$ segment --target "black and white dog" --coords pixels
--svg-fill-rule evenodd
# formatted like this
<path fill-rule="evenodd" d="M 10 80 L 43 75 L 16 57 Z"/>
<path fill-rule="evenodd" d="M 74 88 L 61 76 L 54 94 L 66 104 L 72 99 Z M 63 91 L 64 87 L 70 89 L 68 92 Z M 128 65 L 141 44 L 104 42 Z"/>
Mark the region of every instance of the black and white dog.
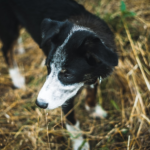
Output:
<path fill-rule="evenodd" d="M 37 98 L 36 103 L 39 107 L 46 109 L 53 109 L 62 106 L 62 109 L 65 115 L 73 108 L 73 101 L 79 89 L 85 85 L 93 85 L 87 89 L 88 93 L 86 104 L 86 109 L 96 115 L 105 117 L 108 114 L 95 102 L 96 86 L 95 86 L 98 78 L 105 78 L 112 72 L 114 67 L 118 64 L 118 57 L 115 51 L 114 37 L 106 23 L 102 20 L 89 12 L 81 5 L 72 0 L 0 0 L 0 38 L 3 44 L 2 51 L 9 68 L 9 72 L 13 82 L 14 86 L 20 88 L 24 86 L 25 81 L 24 77 L 20 74 L 19 70 L 14 62 L 12 52 L 18 38 L 20 26 L 25 27 L 32 37 L 40 46 L 47 57 L 46 62 L 48 73 L 46 80 Z M 68 122 L 66 126 L 69 131 L 80 131 L 79 126 L 79 121 L 76 120 L 74 116 L 74 110 L 67 117 Z M 73 144 L 73 149 L 77 150 L 83 142 L 83 135 L 75 136 L 80 133 L 72 132 L 76 138 L 72 138 Z M 90 149 L 87 141 L 81 149 Z M 67 100 L 67 105 L 64 104 Z"/>

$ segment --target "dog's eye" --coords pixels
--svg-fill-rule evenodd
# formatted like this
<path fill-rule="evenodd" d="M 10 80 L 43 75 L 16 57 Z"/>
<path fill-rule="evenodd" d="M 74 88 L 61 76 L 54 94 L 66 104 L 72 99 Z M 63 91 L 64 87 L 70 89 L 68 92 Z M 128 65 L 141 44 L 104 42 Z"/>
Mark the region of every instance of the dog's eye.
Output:
<path fill-rule="evenodd" d="M 64 73 L 68 70 L 64 69 L 63 69 L 59 72 Z"/>
<path fill-rule="evenodd" d="M 60 74 L 63 79 L 71 79 L 73 76 L 66 70 L 64 69 L 60 71 Z"/>
<path fill-rule="evenodd" d="M 72 75 L 66 72 L 67 73 L 63 73 L 63 76 L 68 79 L 69 78 L 73 77 L 72 76 Z"/>
<path fill-rule="evenodd" d="M 67 85 L 65 84 L 69 84 L 73 82 L 74 82 L 75 77 L 70 71 L 66 70 L 65 72 L 61 71 L 60 71 L 58 75 L 58 79 L 64 84 Z"/>

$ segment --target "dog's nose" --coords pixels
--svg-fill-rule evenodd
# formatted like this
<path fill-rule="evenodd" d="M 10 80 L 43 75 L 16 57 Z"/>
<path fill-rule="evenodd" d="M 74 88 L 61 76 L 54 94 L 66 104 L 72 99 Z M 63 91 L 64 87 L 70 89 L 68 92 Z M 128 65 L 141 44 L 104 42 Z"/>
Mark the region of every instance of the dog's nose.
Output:
<path fill-rule="evenodd" d="M 48 105 L 48 103 L 41 102 L 40 103 L 37 99 L 36 102 L 35 102 L 37 106 L 41 108 L 46 109 Z"/>

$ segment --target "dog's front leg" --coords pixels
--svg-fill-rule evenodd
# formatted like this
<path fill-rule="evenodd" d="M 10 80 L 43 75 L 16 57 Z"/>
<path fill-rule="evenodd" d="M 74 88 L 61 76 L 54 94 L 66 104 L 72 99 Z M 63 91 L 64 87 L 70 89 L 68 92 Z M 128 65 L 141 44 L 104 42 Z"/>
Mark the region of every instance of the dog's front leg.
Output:
<path fill-rule="evenodd" d="M 79 125 L 79 121 L 77 119 L 76 121 L 75 114 L 73 109 L 74 103 L 74 98 L 73 98 L 69 100 L 64 104 L 62 105 L 62 109 L 64 113 L 66 116 L 67 120 L 66 127 L 68 131 L 69 131 L 71 136 L 70 137 L 72 142 L 73 148 L 73 150 L 78 150 L 80 148 L 81 148 L 80 150 L 89 150 L 90 148 L 89 144 L 87 141 L 86 143 L 82 135 L 82 132 Z"/>
<path fill-rule="evenodd" d="M 87 93 L 86 98 L 86 102 L 85 107 L 86 109 L 89 113 L 90 117 L 99 119 L 100 118 L 102 119 L 107 117 L 107 112 L 98 104 L 97 104 L 96 100 L 97 88 L 97 84 L 95 85 L 93 85 L 86 88 L 86 95 Z"/>

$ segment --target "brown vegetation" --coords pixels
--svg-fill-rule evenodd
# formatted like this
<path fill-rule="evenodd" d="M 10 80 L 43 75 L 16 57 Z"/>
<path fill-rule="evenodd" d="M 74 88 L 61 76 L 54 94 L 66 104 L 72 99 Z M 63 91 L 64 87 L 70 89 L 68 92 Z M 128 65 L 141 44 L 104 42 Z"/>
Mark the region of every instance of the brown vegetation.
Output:
<path fill-rule="evenodd" d="M 84 107 L 85 91 L 77 98 L 75 108 L 77 111 L 76 115 L 81 123 L 81 128 L 89 141 L 92 150 L 150 150 L 150 0 L 125 0 L 126 8 L 126 12 L 133 12 L 136 14 L 128 13 L 131 14 L 127 17 L 122 8 L 120 9 L 120 0 L 77 0 L 80 2 L 90 11 L 100 16 L 107 22 L 114 33 L 118 52 L 120 56 L 119 63 L 114 72 L 110 77 L 104 80 L 98 89 L 98 95 L 97 99 L 99 102 L 109 114 L 109 118 L 102 120 L 94 120 L 90 119 Z M 65 120 L 60 108 L 54 109 L 56 110 L 47 111 L 40 109 L 35 105 L 35 100 L 42 85 L 45 79 L 46 73 L 46 68 L 42 68 L 40 65 L 44 58 L 44 55 L 37 45 L 33 41 L 26 31 L 22 30 L 21 36 L 23 37 L 24 45 L 27 53 L 20 55 L 16 55 L 16 59 L 19 67 L 26 78 L 26 89 L 24 90 L 12 88 L 12 83 L 8 74 L 7 68 L 0 50 L 0 149 L 5 150 L 30 150 L 34 149 L 43 150 L 49 149 L 62 150 L 71 150 L 71 141 L 64 125 Z"/>

